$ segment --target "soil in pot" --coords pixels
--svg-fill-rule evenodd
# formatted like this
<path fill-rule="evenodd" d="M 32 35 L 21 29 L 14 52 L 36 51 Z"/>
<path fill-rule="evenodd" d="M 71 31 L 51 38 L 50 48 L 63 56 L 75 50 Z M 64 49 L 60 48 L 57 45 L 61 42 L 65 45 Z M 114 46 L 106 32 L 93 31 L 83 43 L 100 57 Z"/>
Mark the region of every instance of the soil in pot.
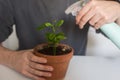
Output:
<path fill-rule="evenodd" d="M 67 46 L 68 47 L 64 46 L 60 46 L 56 47 L 56 53 L 55 51 L 56 54 L 55 55 L 53 53 L 54 48 L 53 47 L 43 46 L 43 48 L 37 51 L 40 53 L 42 53 L 48 55 L 53 55 L 55 56 L 58 55 L 63 55 L 71 52 L 72 49 L 71 48 Z"/>
<path fill-rule="evenodd" d="M 45 57 L 47 60 L 48 61 L 46 65 L 48 65 L 53 66 L 54 70 L 53 72 L 52 70 L 52 77 L 46 78 L 46 80 L 64 80 L 65 75 L 67 71 L 68 66 L 71 58 L 72 58 L 73 54 L 73 49 L 72 48 L 67 46 L 68 45 L 61 44 L 60 45 L 60 46 L 58 46 L 56 51 L 56 55 L 53 55 L 52 51 L 53 53 L 53 48 L 51 47 L 47 48 L 45 44 L 41 44 L 43 45 L 38 45 L 34 50 L 34 54 L 37 56 L 41 57 Z M 48 51 L 47 53 L 45 52 Z M 62 45 L 62 48 L 61 46 Z"/>

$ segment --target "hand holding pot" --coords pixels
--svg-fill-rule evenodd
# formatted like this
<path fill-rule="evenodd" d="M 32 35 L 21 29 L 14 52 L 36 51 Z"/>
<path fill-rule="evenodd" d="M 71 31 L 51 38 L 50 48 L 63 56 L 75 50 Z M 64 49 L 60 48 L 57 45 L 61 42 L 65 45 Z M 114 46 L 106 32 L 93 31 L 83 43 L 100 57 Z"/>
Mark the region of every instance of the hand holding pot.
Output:
<path fill-rule="evenodd" d="M 51 77 L 51 75 L 50 71 L 54 70 L 53 69 L 51 66 L 43 65 L 48 62 L 47 61 L 45 58 L 35 56 L 32 51 L 33 50 L 24 50 L 22 51 L 17 51 L 19 52 L 15 53 L 14 58 L 13 56 L 11 63 L 12 61 L 11 65 L 12 63 L 12 68 L 13 68 L 17 71 L 21 73 L 26 76 L 36 80 L 44 80 L 46 79 L 42 77 Z"/>

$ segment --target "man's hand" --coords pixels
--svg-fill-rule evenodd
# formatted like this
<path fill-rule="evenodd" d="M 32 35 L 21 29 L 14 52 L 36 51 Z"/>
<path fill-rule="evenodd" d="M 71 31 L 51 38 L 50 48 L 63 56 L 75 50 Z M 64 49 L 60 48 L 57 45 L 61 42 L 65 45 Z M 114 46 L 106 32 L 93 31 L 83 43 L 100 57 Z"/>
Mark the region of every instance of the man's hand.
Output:
<path fill-rule="evenodd" d="M 11 68 L 12 68 L 26 76 L 36 80 L 45 80 L 45 77 L 51 77 L 52 74 L 49 72 L 54 70 L 53 69 L 52 67 L 48 65 L 43 65 L 48 62 L 47 61 L 45 58 L 39 57 L 38 57 L 34 55 L 32 50 L 25 50 L 23 51 L 19 51 L 15 52 L 15 55 L 13 52 L 13 56 L 10 62 L 11 66 Z"/>
<path fill-rule="evenodd" d="M 89 24 L 93 26 L 97 29 L 101 27 L 103 25 L 107 23 L 114 22 L 119 18 L 120 18 L 120 4 L 118 2 L 112 1 L 98 0 L 92 0 L 90 1 L 81 9 L 76 17 L 76 24 L 78 24 L 80 26 L 81 30 L 88 21 L 89 23 Z"/>

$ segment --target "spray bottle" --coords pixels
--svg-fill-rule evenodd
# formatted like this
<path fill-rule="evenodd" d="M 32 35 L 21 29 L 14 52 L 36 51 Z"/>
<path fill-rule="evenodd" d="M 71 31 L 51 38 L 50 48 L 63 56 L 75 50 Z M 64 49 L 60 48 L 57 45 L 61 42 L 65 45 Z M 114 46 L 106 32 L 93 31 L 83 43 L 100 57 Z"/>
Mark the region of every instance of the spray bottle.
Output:
<path fill-rule="evenodd" d="M 120 50 L 120 26 L 117 24 L 113 22 L 113 23 L 106 24 L 100 27 L 100 30 L 113 42 Z M 81 6 L 84 6 L 86 2 L 87 1 L 83 1 L 81 0 L 79 1 L 78 1 L 74 3 L 66 9 L 65 13 L 67 14 L 67 15 L 71 13 L 73 16 L 76 16 L 78 11 L 83 7 Z"/>

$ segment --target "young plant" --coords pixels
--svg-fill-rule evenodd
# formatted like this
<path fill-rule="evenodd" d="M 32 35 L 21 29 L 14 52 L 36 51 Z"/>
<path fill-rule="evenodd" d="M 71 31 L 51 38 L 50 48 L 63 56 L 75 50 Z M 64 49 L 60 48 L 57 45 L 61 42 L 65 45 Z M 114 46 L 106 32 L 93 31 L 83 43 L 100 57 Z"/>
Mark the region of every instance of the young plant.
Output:
<path fill-rule="evenodd" d="M 62 40 L 66 39 L 66 38 L 63 32 L 58 32 L 58 30 L 62 25 L 64 22 L 64 20 L 55 21 L 57 20 L 53 21 L 52 23 L 48 22 L 46 22 L 41 25 L 36 29 L 41 30 L 42 30 L 49 27 L 52 31 L 51 32 L 47 32 L 46 34 L 46 38 L 48 43 L 48 46 L 53 47 L 53 52 L 55 56 L 56 54 L 56 50 L 57 46 L 60 42 Z"/>

